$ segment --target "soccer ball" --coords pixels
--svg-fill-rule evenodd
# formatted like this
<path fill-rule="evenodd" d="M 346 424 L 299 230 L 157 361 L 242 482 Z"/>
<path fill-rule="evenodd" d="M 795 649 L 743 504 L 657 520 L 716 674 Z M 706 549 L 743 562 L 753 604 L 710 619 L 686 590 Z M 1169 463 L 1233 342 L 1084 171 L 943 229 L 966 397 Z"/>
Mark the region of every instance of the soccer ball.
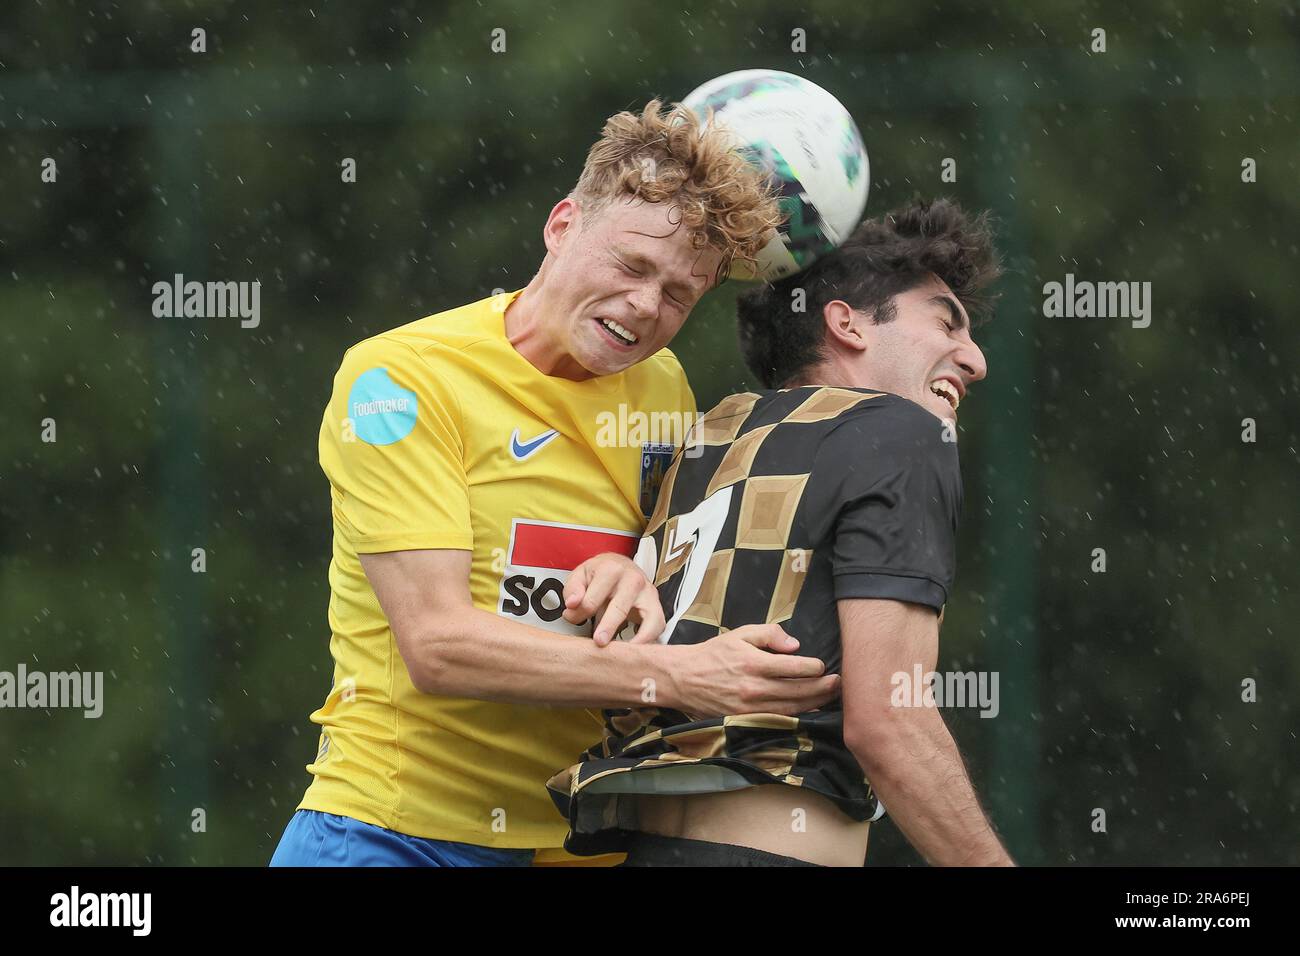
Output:
<path fill-rule="evenodd" d="M 714 79 L 695 89 L 682 102 L 704 120 L 713 109 L 715 122 L 732 133 L 740 150 L 775 180 L 786 221 L 759 254 L 756 271 L 740 261 L 733 266 L 733 278 L 775 280 L 805 269 L 819 256 L 839 246 L 858 223 L 864 211 L 869 187 L 868 157 L 858 129 L 846 109 L 833 95 L 806 79 L 789 73 L 762 69 L 733 72 Z"/>

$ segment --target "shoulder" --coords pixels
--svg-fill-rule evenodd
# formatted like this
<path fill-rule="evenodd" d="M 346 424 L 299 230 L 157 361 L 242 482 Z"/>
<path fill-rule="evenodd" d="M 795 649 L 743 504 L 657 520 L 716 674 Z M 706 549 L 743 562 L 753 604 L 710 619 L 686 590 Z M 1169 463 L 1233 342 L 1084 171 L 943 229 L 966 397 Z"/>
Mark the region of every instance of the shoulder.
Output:
<path fill-rule="evenodd" d="M 669 348 L 663 348 L 633 368 L 639 368 L 646 376 L 658 380 L 684 381 L 686 377 L 685 372 L 677 356 Z"/>
<path fill-rule="evenodd" d="M 902 470 L 921 465 L 929 465 L 944 471 L 957 471 L 958 463 L 955 425 L 936 416 L 918 404 L 894 394 L 863 389 L 835 389 L 836 392 L 861 394 L 860 400 L 851 402 L 829 422 L 822 444 L 822 451 L 847 462 L 872 462 L 892 470 Z"/>
<path fill-rule="evenodd" d="M 462 350 L 485 341 L 504 341 L 504 314 L 506 299 L 502 296 L 495 296 L 429 315 L 392 329 L 373 337 L 391 346 L 401 345 L 419 354 L 434 353 L 445 349 Z"/>
<path fill-rule="evenodd" d="M 418 350 L 415 342 L 399 333 L 400 328 L 383 332 L 357 342 L 346 349 L 341 363 L 345 366 L 369 363 L 391 359 L 398 361 L 409 361 L 418 357 Z"/>
<path fill-rule="evenodd" d="M 491 323 L 494 316 L 500 321 L 500 317 L 492 311 L 499 297 L 493 297 L 426 316 L 403 325 L 381 332 L 354 344 L 344 354 L 341 368 L 353 368 L 387 362 L 398 364 L 407 374 L 418 374 L 432 370 L 451 353 L 464 350 L 480 342 L 492 339 Z"/>

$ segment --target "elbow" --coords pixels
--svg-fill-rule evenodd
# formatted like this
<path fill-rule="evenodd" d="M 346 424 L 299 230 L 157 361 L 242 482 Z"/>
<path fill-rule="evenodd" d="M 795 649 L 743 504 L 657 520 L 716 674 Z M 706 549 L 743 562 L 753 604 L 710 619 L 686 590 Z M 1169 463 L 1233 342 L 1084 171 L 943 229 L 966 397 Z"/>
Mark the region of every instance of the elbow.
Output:
<path fill-rule="evenodd" d="M 887 736 L 877 724 L 865 725 L 863 721 L 850 722 L 846 719 L 844 730 L 845 745 L 869 779 L 876 779 L 889 763 L 888 754 L 892 745 Z"/>
<path fill-rule="evenodd" d="M 844 729 L 845 744 L 869 779 L 876 780 L 893 777 L 916 755 L 925 749 L 924 742 L 929 736 L 926 725 L 927 721 L 938 716 L 937 711 L 927 708 L 918 709 L 890 708 L 866 714 L 846 715 Z"/>
<path fill-rule="evenodd" d="M 416 628 L 394 629 L 394 638 L 412 684 L 417 691 L 423 694 L 442 695 L 453 693 L 448 680 L 451 669 L 449 650 L 452 640 L 453 631 L 444 625 L 437 626 L 429 625 Z"/>
<path fill-rule="evenodd" d="M 426 658 L 414 660 L 404 657 L 409 677 L 416 690 L 422 694 L 437 695 L 446 694 L 445 669 L 437 660 Z"/>

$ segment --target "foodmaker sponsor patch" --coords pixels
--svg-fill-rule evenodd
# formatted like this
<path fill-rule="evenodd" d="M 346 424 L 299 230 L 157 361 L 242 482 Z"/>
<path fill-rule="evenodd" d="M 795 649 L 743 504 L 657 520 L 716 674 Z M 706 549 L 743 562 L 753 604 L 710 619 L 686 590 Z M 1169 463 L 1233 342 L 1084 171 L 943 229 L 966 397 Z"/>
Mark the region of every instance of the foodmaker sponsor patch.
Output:
<path fill-rule="evenodd" d="M 506 567 L 502 576 L 497 613 L 558 633 L 590 636 L 594 627 L 590 619 L 579 626 L 570 625 L 563 617 L 563 589 L 569 573 L 582 562 L 600 553 L 615 552 L 631 557 L 636 549 L 640 534 L 606 529 L 513 518 Z"/>

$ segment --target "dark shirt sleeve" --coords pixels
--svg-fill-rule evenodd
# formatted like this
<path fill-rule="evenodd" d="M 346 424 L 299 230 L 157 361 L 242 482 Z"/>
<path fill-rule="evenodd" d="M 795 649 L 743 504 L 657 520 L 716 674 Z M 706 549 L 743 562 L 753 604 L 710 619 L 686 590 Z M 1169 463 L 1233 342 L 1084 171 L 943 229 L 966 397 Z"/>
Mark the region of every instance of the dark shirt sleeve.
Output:
<path fill-rule="evenodd" d="M 832 561 L 836 599 L 855 598 L 891 599 L 924 605 L 940 612 L 948 599 L 954 576 L 956 529 L 963 499 L 956 442 L 944 440 L 946 424 L 918 405 L 892 396 L 889 404 L 861 409 L 831 431 L 823 442 L 817 457 L 829 456 L 842 473 L 837 517 L 834 523 Z"/>

